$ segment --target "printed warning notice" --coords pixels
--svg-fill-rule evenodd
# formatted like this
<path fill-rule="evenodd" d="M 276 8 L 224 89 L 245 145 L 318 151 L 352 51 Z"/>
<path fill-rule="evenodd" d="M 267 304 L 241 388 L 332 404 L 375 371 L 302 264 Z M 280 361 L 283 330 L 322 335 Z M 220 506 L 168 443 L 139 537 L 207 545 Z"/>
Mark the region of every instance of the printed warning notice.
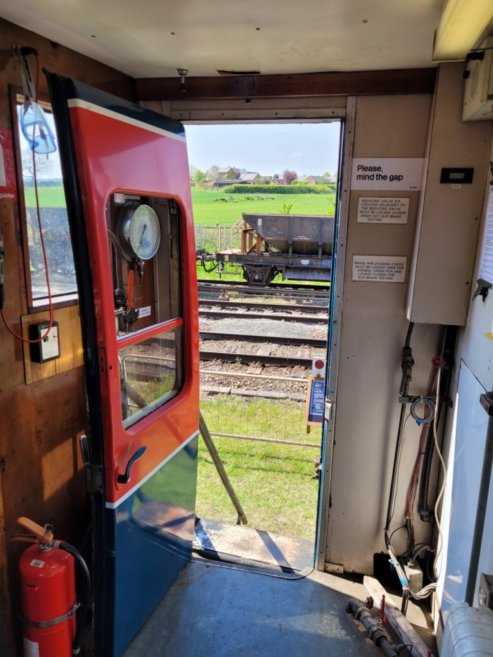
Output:
<path fill-rule="evenodd" d="M 406 273 L 407 256 L 382 256 L 360 255 L 354 255 L 352 269 L 352 281 L 364 281 L 394 283 L 405 283 Z"/>
<path fill-rule="evenodd" d="M 406 224 L 408 220 L 409 206 L 409 198 L 383 197 L 360 197 L 358 203 L 357 223 L 364 223 L 393 224 Z"/>
<path fill-rule="evenodd" d="M 415 191 L 421 189 L 424 165 L 424 158 L 353 158 L 351 190 L 402 190 Z"/>

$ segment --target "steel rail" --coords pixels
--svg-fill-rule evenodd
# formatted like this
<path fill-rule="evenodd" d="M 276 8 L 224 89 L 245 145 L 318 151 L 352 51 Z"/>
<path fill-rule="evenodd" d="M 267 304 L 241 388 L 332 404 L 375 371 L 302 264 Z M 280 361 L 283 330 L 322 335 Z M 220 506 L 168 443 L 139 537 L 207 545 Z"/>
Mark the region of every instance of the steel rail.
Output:
<path fill-rule="evenodd" d="M 315 305 L 307 304 L 296 304 L 276 303 L 245 300 L 241 300 L 236 301 L 220 299 L 207 299 L 199 298 L 199 310 L 205 306 L 214 306 L 222 308 L 238 308 L 269 309 L 283 311 L 301 312 L 307 314 L 324 313 L 328 311 L 328 303 L 324 305 L 320 304 Z"/>
<path fill-rule="evenodd" d="M 279 283 L 273 283 L 268 286 L 253 286 L 244 281 L 225 281 L 210 279 L 198 279 L 198 286 L 226 286 L 246 288 L 255 290 L 262 289 L 273 290 L 281 289 L 306 290 L 330 290 L 330 285 L 316 285 L 310 284 L 290 285 Z"/>
<path fill-rule="evenodd" d="M 257 374 L 237 372 L 225 372 L 218 370 L 213 370 L 201 369 L 200 374 L 204 375 L 229 377 L 232 378 L 241 378 L 260 379 L 280 381 L 285 382 L 302 383 L 306 385 L 307 381 L 307 378 L 299 377 L 287 377 L 272 375 Z"/>
<path fill-rule="evenodd" d="M 202 340 L 240 341 L 251 342 L 260 342 L 272 344 L 277 344 L 299 346 L 304 346 L 316 348 L 325 348 L 327 344 L 327 340 L 318 338 L 310 338 L 294 336 L 266 335 L 258 335 L 211 331 L 204 331 L 200 330 L 200 336 Z"/>
<path fill-rule="evenodd" d="M 266 355 L 247 353 L 232 353 L 213 349 L 209 350 L 201 349 L 200 354 L 200 361 L 219 360 L 223 362 L 232 362 L 255 363 L 276 366 L 290 367 L 297 366 L 307 368 L 311 368 L 312 364 L 312 358 Z"/>
<path fill-rule="evenodd" d="M 258 313 L 246 311 L 235 311 L 206 309 L 200 308 L 199 315 L 205 318 L 218 319 L 228 318 L 249 319 L 264 319 L 311 324 L 328 325 L 328 316 L 322 317 L 310 315 L 293 315 L 282 313 Z"/>

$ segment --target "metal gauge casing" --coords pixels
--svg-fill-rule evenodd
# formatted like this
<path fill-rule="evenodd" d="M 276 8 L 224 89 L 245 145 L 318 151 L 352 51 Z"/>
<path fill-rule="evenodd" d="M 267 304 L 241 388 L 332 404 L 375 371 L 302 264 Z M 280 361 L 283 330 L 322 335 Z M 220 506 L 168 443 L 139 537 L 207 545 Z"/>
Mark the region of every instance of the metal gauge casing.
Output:
<path fill-rule="evenodd" d="M 118 217 L 117 234 L 121 245 L 123 254 L 126 259 L 131 262 L 137 260 L 146 261 L 152 259 L 156 254 L 159 248 L 161 236 L 160 224 L 159 219 L 155 211 L 148 205 L 139 203 L 136 201 L 131 201 L 123 204 Z"/>

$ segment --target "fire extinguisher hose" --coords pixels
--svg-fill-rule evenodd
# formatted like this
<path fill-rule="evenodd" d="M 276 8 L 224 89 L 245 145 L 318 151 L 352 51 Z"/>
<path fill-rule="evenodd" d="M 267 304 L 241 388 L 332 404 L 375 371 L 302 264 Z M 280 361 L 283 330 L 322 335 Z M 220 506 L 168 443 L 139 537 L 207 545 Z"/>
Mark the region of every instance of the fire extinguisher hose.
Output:
<path fill-rule="evenodd" d="M 82 576 L 81 581 L 82 590 L 80 596 L 80 605 L 77 611 L 77 617 L 76 630 L 72 646 L 72 655 L 80 655 L 81 644 L 84 634 L 87 615 L 90 606 L 91 596 L 91 582 L 89 569 L 86 562 L 78 550 L 68 543 L 61 541 L 54 541 L 54 546 L 66 551 L 70 553 L 75 559 L 80 568 Z"/>

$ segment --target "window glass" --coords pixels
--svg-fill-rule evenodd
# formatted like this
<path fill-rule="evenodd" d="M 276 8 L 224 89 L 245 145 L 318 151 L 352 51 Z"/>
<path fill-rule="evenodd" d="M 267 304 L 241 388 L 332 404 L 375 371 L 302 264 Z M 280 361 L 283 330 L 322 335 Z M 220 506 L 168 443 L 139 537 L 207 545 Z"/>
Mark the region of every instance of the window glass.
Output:
<path fill-rule="evenodd" d="M 17 111 L 19 144 L 26 220 L 26 231 L 29 260 L 29 274 L 32 305 L 40 305 L 46 302 L 48 292 L 38 222 L 38 215 L 35 188 L 35 179 L 37 183 L 40 216 L 47 256 L 52 296 L 74 295 L 77 290 L 73 256 L 63 184 L 59 150 L 46 154 L 34 154 L 21 128 L 20 122 L 23 111 L 22 98 L 18 97 Z M 57 139 L 54 120 L 48 104 L 41 103 L 49 129 L 57 145 Z"/>
<path fill-rule="evenodd" d="M 119 355 L 123 424 L 126 428 L 131 425 L 177 394 L 182 386 L 182 369 L 181 360 L 182 348 L 181 329 L 177 328 L 157 335 L 131 346 L 120 348 Z"/>

